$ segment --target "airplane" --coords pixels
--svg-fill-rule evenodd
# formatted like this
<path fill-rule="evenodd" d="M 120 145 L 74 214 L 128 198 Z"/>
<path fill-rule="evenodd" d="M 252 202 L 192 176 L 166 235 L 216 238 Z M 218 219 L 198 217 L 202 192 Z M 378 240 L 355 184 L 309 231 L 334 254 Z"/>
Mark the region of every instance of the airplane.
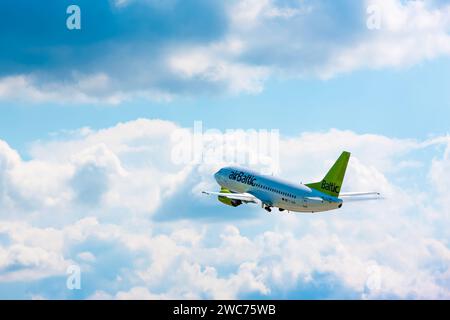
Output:
<path fill-rule="evenodd" d="M 214 174 L 215 179 L 221 188 L 220 192 L 201 191 L 205 194 L 217 196 L 219 201 L 230 206 L 236 207 L 242 204 L 253 203 L 259 204 L 263 208 L 270 213 L 275 206 L 279 211 L 306 212 L 314 213 L 337 209 L 342 207 L 344 201 L 372 200 L 376 199 L 380 196 L 380 192 L 350 192 L 344 193 L 340 192 L 347 166 L 350 156 L 350 152 L 344 151 L 337 160 L 322 180 L 318 182 L 305 184 L 295 184 L 272 176 L 262 175 L 254 171 L 248 169 L 232 166 L 224 167 Z"/>

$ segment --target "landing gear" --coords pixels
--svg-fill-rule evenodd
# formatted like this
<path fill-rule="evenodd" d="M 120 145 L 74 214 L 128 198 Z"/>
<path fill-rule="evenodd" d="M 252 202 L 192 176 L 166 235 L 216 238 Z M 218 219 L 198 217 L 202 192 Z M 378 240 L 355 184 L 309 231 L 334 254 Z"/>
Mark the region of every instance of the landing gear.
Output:
<path fill-rule="evenodd" d="M 285 210 L 286 209 L 280 208 L 279 209 L 280 213 L 281 212 Z"/>
<path fill-rule="evenodd" d="M 268 212 L 270 213 L 271 211 L 271 207 L 267 206 L 265 206 L 264 209 Z"/>

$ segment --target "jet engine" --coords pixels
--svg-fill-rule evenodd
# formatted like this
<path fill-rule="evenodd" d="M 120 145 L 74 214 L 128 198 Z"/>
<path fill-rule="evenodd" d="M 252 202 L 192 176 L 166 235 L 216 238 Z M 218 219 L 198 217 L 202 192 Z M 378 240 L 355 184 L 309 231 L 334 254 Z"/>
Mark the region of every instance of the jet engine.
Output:
<path fill-rule="evenodd" d="M 231 199 L 228 198 L 223 196 L 218 196 L 218 200 L 223 203 L 230 206 L 236 207 L 242 204 L 242 202 L 241 200 Z"/>

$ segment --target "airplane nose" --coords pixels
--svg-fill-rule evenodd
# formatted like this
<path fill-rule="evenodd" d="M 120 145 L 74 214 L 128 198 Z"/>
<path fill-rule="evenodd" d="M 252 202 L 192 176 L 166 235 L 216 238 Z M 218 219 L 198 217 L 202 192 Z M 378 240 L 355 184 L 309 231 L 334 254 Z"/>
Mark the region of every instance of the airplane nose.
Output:
<path fill-rule="evenodd" d="M 214 175 L 215 180 L 218 182 L 219 182 L 220 176 L 220 171 L 221 170 L 217 171 Z"/>

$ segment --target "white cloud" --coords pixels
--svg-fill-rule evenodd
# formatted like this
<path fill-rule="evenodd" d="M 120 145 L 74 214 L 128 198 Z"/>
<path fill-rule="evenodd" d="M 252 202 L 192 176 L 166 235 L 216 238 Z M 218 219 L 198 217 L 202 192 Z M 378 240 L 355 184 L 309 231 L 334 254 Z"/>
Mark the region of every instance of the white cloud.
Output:
<path fill-rule="evenodd" d="M 67 85 L 55 83 L 49 83 L 44 86 L 39 86 L 37 81 L 32 75 L 23 75 L 7 76 L 0 79 L 0 98 L 9 100 L 22 101 L 37 103 L 49 102 L 72 103 L 96 103 L 101 102 L 109 104 L 117 104 L 125 100 L 125 94 L 116 92 L 112 94 L 108 93 L 102 96 L 101 91 L 108 91 L 108 85 L 109 79 L 107 75 L 103 74 L 98 74 L 80 78 Z"/>
<path fill-rule="evenodd" d="M 188 48 L 184 50 L 177 48 L 174 51 L 168 58 L 168 64 L 170 69 L 175 73 L 186 79 L 191 80 L 196 79 L 207 82 L 225 86 L 227 92 L 235 94 L 243 92 L 252 93 L 258 93 L 262 91 L 264 80 L 269 76 L 269 68 L 262 66 L 254 66 L 237 61 L 233 61 L 233 58 L 238 57 L 245 45 L 239 40 L 228 39 L 224 41 L 210 46 L 198 48 Z"/>
<path fill-rule="evenodd" d="M 90 252 L 82 252 L 78 254 L 78 258 L 86 262 L 94 262 L 95 260 L 95 256 Z"/>
<path fill-rule="evenodd" d="M 30 103 L 50 103 L 73 104 L 96 104 L 117 105 L 133 99 L 144 99 L 164 102 L 172 99 L 172 94 L 153 88 L 130 90 L 123 91 L 117 87 L 117 79 L 112 79 L 112 76 L 105 73 L 99 73 L 86 75 L 82 75 L 75 73 L 69 80 L 63 81 L 43 81 L 38 75 L 28 74 L 23 74 L 0 77 L 0 99 L 12 101 L 20 101 Z"/>
<path fill-rule="evenodd" d="M 370 0 L 362 2 L 345 2 L 341 8 L 327 1 L 319 1 L 237 0 L 208 7 L 219 18 L 223 16 L 224 27 L 218 20 L 212 37 L 201 38 L 203 28 L 194 32 L 201 40 L 190 41 L 178 36 L 177 41 L 163 40 L 148 43 L 147 38 L 122 44 L 122 39 L 118 40 L 119 48 L 113 46 L 107 54 L 85 53 L 86 62 L 70 69 L 54 73 L 50 70 L 33 70 L 6 74 L 0 78 L 0 99 L 12 101 L 25 101 L 29 103 L 94 104 L 102 103 L 115 105 L 135 99 L 147 99 L 165 102 L 179 96 L 205 93 L 221 94 L 260 93 L 266 80 L 275 77 L 309 77 L 329 78 L 353 70 L 407 67 L 428 60 L 450 55 L 450 4 L 437 5 L 434 1 Z M 145 1 L 162 16 L 179 9 L 176 1 Z M 375 8 L 380 17 L 380 29 L 367 29 L 368 8 Z M 117 0 L 114 14 L 128 15 L 126 8 L 138 4 L 133 1 Z M 75 52 L 75 47 L 67 49 Z"/>
<path fill-rule="evenodd" d="M 262 91 L 264 80 L 270 76 L 282 76 L 330 78 L 339 74 L 361 69 L 376 69 L 388 67 L 407 67 L 422 61 L 450 55 L 450 5 L 436 7 L 431 1 L 370 0 L 354 3 L 344 8 L 335 8 L 324 2 L 292 2 L 290 6 L 275 0 L 254 1 L 250 0 L 233 1 L 228 6 L 230 25 L 228 34 L 222 39 L 206 46 L 196 45 L 175 52 L 171 67 L 188 77 L 200 76 L 209 81 L 226 80 L 230 86 L 235 86 L 236 79 L 241 79 L 237 85 L 246 91 Z M 371 17 L 367 12 L 368 7 L 375 8 L 381 19 L 380 29 L 368 30 L 365 21 Z M 340 16 L 338 10 L 349 10 L 348 15 Z M 335 34 L 335 38 L 330 38 L 330 34 Z"/>
<path fill-rule="evenodd" d="M 168 121 L 140 119 L 100 130 L 85 130 L 53 137 L 53 142 L 37 141 L 31 149 L 31 160 L 26 161 L 4 142 L 0 142 L 0 208 L 2 213 L 0 229 L 0 291 L 4 281 L 44 281 L 53 277 L 64 278 L 67 265 L 79 262 L 90 286 L 91 290 L 84 293 L 86 298 L 233 298 L 251 295 L 279 297 L 286 296 L 307 297 L 310 284 L 321 296 L 328 285 L 341 286 L 354 297 L 448 298 L 450 255 L 448 244 L 448 231 L 444 230 L 450 209 L 442 182 L 445 178 L 448 161 L 448 137 L 420 141 L 334 130 L 321 133 L 305 133 L 297 137 L 281 138 L 280 142 L 282 175 L 292 180 L 303 179 L 307 182 L 320 178 L 343 148 L 353 151 L 344 187 L 349 191 L 380 190 L 386 195 L 386 200 L 375 202 L 346 203 L 339 211 L 317 215 L 277 213 L 270 215 L 253 206 L 230 208 L 198 194 L 199 185 L 215 187 L 210 178 L 215 166 L 201 164 L 197 167 L 178 165 L 171 163 L 170 135 L 179 127 Z M 27 295 L 53 297 L 43 284 Z M 419 169 L 429 176 L 430 189 L 421 188 L 421 175 L 413 174 Z M 173 214 L 175 219 L 158 221 L 153 217 Z M 421 167 L 397 166 L 409 161 L 421 163 Z M 414 153 L 425 149 L 430 156 L 426 159 Z M 79 192 L 87 196 L 95 195 L 95 201 L 84 201 Z M 416 182 L 405 186 L 402 179 L 412 179 Z M 207 212 L 209 220 L 197 219 Z"/>
<path fill-rule="evenodd" d="M 380 17 L 380 28 L 370 32 L 358 42 L 351 46 L 337 48 L 327 64 L 319 68 L 320 76 L 329 77 L 341 72 L 347 72 L 362 68 L 373 68 L 409 66 L 424 60 L 430 60 L 437 57 L 450 55 L 450 6 L 439 8 L 434 8 L 431 1 L 425 1 L 369 0 L 368 4 L 375 8 Z"/>
<path fill-rule="evenodd" d="M 445 225 L 450 221 L 450 199 L 448 195 L 448 183 L 446 182 L 450 180 L 450 137 L 447 137 L 447 143 L 444 151 L 442 157 L 434 157 L 429 172 L 429 179 L 433 188 L 433 193 L 435 197 L 435 203 L 438 207 L 438 210 L 430 210 L 428 217 L 438 223 L 446 222 Z M 449 235 L 447 231 L 443 228 L 444 235 L 448 237 Z"/>
<path fill-rule="evenodd" d="M 24 223 L 14 222 L 14 223 L 2 221 L 0 228 L 0 233 L 8 238 L 8 244 L 0 246 L 0 281 L 30 281 L 51 276 L 64 274 L 67 267 L 70 263 L 70 259 L 65 259 L 62 251 L 63 247 L 63 240 L 61 231 L 51 228 L 36 228 Z"/>

